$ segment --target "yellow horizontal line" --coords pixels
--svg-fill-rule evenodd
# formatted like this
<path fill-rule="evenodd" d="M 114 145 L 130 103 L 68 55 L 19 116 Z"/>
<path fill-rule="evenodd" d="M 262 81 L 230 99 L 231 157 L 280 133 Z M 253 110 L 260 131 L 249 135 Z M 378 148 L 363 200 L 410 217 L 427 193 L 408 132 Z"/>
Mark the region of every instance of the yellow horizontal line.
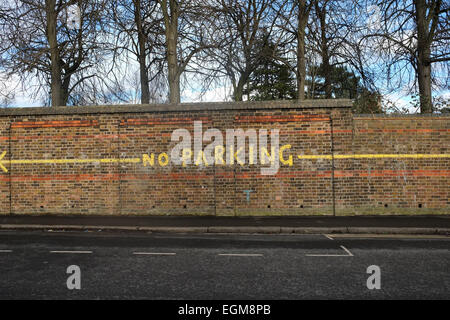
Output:
<path fill-rule="evenodd" d="M 450 158 L 450 154 L 357 154 L 353 155 L 335 155 L 334 158 L 337 159 L 348 159 L 355 158 L 353 159 L 364 158 Z"/>
<path fill-rule="evenodd" d="M 126 158 L 122 159 L 114 158 L 92 159 L 37 159 L 15 160 L 2 160 L 6 152 L 3 152 L 0 156 L 0 169 L 7 173 L 8 171 L 4 164 L 8 163 L 13 164 L 61 164 L 82 163 L 140 163 L 142 159 L 138 158 Z"/>
<path fill-rule="evenodd" d="M 332 155 L 298 155 L 298 158 L 301 159 L 311 160 L 312 159 L 332 159 Z"/>
<path fill-rule="evenodd" d="M 424 158 L 450 158 L 450 154 L 351 154 L 349 155 L 334 155 L 334 160 L 335 159 L 357 159 L 386 158 L 417 158 L 415 159 Z M 308 156 L 303 155 L 299 155 L 298 158 L 301 159 L 332 159 L 333 157 L 332 155 L 306 155 Z"/>
<path fill-rule="evenodd" d="M 142 158 L 126 158 L 122 159 L 116 158 L 90 159 L 37 159 L 15 160 L 2 160 L 6 153 L 5 151 L 0 156 L 0 167 L 4 172 L 8 172 L 7 168 L 3 165 L 4 163 L 17 164 L 59 164 L 82 163 L 140 163 Z M 415 159 L 432 158 L 450 158 L 450 154 L 352 154 L 348 155 L 334 155 L 334 159 L 365 159 L 388 158 L 411 158 Z M 333 159 L 333 155 L 298 155 L 298 159 L 308 160 L 321 159 L 325 159 L 329 160 Z"/>
<path fill-rule="evenodd" d="M 21 164 L 56 164 L 79 163 L 140 163 L 142 159 L 138 158 L 126 158 L 122 159 L 114 158 L 105 158 L 101 159 L 35 159 L 13 160 L 3 160 L 2 163 Z M 450 154 L 351 154 L 349 155 L 334 155 L 335 159 L 350 159 L 373 158 L 450 158 Z M 298 155 L 298 159 L 332 159 L 334 157 L 332 155 Z"/>
<path fill-rule="evenodd" d="M 107 158 L 103 159 L 36 159 L 18 160 L 4 161 L 4 163 L 19 164 L 57 164 L 78 163 L 137 163 L 141 162 L 141 158 L 127 158 L 123 159 L 111 158 Z"/>

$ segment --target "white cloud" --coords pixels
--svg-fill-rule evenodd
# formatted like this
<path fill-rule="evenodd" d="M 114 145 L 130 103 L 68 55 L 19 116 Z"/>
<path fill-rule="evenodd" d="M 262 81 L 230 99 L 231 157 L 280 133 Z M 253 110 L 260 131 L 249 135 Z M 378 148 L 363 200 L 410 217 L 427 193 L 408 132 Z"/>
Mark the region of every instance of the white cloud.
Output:
<path fill-rule="evenodd" d="M 0 89 L 0 96 L 3 101 L 9 107 L 33 107 L 42 106 L 42 102 L 33 99 L 29 96 L 32 92 L 32 86 L 36 85 L 37 81 L 33 78 L 29 78 L 28 89 L 24 88 L 19 78 L 15 75 L 8 77 L 5 73 L 0 72 L 0 80 L 1 84 Z"/>
<path fill-rule="evenodd" d="M 231 101 L 231 87 L 225 86 L 218 87 L 207 91 L 202 94 L 199 90 L 184 90 L 182 98 L 182 102 L 216 102 Z"/>
<path fill-rule="evenodd" d="M 385 108 L 391 106 L 395 106 L 395 108 L 399 111 L 407 109 L 409 113 L 416 113 L 417 111 L 413 106 L 411 102 L 412 102 L 412 97 L 410 96 L 404 95 L 403 93 L 399 92 L 395 92 L 393 93 L 387 94 L 384 96 L 383 103 Z M 395 110 L 388 109 L 387 111 L 390 112 L 394 112 Z"/>

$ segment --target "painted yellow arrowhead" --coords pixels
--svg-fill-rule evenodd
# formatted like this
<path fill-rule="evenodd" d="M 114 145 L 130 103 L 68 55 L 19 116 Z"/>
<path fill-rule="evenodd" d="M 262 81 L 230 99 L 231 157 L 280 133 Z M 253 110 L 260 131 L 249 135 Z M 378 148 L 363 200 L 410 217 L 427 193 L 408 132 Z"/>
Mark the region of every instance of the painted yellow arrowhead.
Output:
<path fill-rule="evenodd" d="M 0 156 L 0 167 L 4 172 L 8 172 L 7 168 L 3 165 L 2 159 L 3 159 L 7 152 L 5 150 Z"/>

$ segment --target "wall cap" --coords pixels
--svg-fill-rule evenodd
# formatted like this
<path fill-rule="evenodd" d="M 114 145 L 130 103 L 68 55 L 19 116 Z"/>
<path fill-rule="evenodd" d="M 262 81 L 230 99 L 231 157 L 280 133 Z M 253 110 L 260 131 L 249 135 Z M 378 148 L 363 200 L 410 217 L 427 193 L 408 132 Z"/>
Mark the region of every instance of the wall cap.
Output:
<path fill-rule="evenodd" d="M 450 118 L 450 114 L 434 114 L 436 113 L 430 114 L 423 114 L 418 113 L 414 114 L 356 114 L 352 116 L 356 120 L 386 120 L 393 119 L 391 120 L 413 119 L 443 119 Z"/>
<path fill-rule="evenodd" d="M 0 109 L 0 116 L 17 116 L 50 115 L 79 114 L 103 114 L 126 113 L 141 113 L 164 112 L 206 111 L 237 110 L 254 110 L 277 109 L 292 109 L 329 108 L 350 108 L 352 105 L 352 101 L 347 99 L 322 99 L 318 100 L 308 100 L 300 101 L 296 100 L 286 101 L 262 101 L 240 102 L 223 102 L 201 103 L 163 104 L 133 105 L 129 104 L 119 105 L 86 106 L 44 107 L 14 108 L 4 108 Z"/>

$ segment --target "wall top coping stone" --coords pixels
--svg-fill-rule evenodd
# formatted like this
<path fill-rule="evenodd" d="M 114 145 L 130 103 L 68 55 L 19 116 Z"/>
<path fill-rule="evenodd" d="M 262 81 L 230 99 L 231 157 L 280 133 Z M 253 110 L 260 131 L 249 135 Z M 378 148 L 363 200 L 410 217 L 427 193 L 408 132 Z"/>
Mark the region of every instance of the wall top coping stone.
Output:
<path fill-rule="evenodd" d="M 103 114 L 126 113 L 141 113 L 164 112 L 204 111 L 239 110 L 254 110 L 277 109 L 292 109 L 331 108 L 350 108 L 352 105 L 352 100 L 346 99 L 321 99 L 319 100 L 308 100 L 300 101 L 296 100 L 272 101 L 230 102 L 197 103 L 167 104 L 159 104 L 137 105 L 126 104 L 122 105 L 83 106 L 45 107 L 15 108 L 4 108 L 0 109 L 0 116 L 17 116 L 50 115 L 79 114 Z"/>
<path fill-rule="evenodd" d="M 356 114 L 352 117 L 356 120 L 382 120 L 391 119 L 396 120 L 411 119 L 443 119 L 450 118 L 450 114 L 435 114 L 437 113 L 429 114 L 422 114 L 418 113 L 416 114 Z"/>

